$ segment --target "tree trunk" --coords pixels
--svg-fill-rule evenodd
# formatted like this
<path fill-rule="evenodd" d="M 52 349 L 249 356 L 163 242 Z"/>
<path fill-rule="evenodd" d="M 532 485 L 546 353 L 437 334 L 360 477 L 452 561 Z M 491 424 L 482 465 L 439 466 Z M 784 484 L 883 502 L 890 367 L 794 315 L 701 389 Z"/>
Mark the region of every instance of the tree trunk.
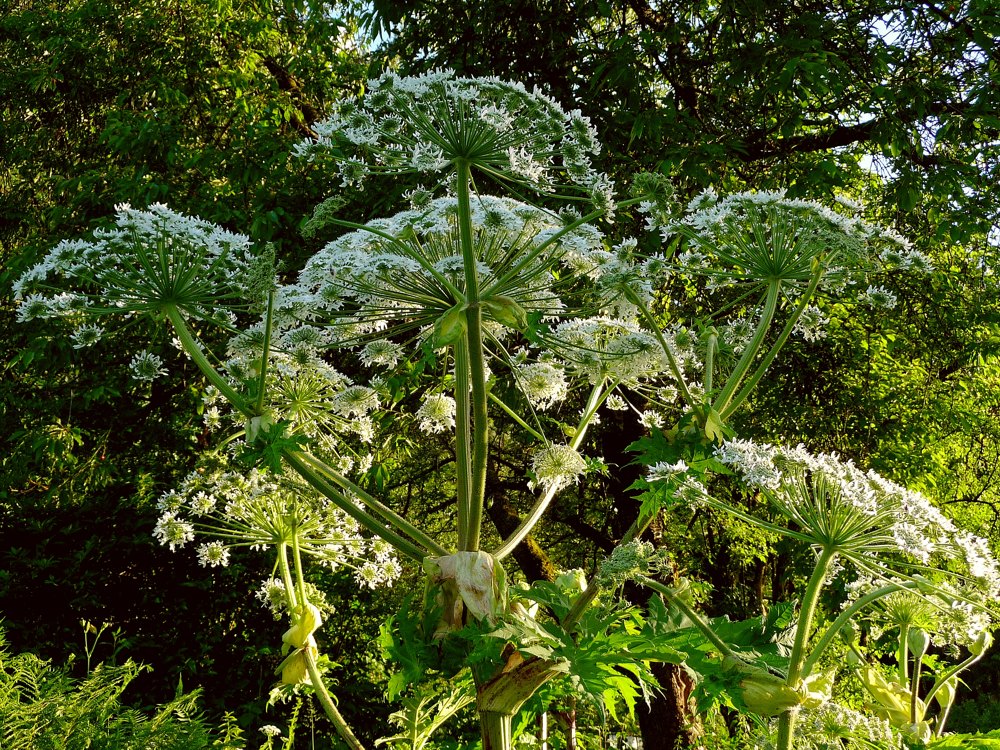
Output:
<path fill-rule="evenodd" d="M 676 750 L 680 748 L 694 748 L 700 746 L 703 729 L 700 719 L 693 710 L 691 703 L 691 693 L 694 687 L 694 682 L 682 666 L 669 664 L 655 663 L 651 668 L 662 688 L 662 695 L 655 695 L 648 705 L 639 702 L 636 712 L 643 741 L 643 750 Z"/>

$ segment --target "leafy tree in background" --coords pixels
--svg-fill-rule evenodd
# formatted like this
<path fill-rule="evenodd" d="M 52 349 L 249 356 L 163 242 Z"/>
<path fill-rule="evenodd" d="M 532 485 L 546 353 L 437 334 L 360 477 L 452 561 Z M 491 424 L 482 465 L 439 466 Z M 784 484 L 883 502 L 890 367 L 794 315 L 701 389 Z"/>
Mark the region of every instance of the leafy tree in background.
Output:
<path fill-rule="evenodd" d="M 658 169 L 692 192 L 709 183 L 722 187 L 790 185 L 793 193 L 815 195 L 839 190 L 861 196 L 934 252 L 940 272 L 927 288 L 897 288 L 900 318 L 859 320 L 835 310 L 831 339 L 821 346 L 800 345 L 761 390 L 755 414 L 772 413 L 746 429 L 808 440 L 835 426 L 838 444 L 908 480 L 937 485 L 940 498 L 973 501 L 986 530 L 994 512 L 989 482 L 996 452 L 993 385 L 983 374 L 996 352 L 996 311 L 981 294 L 995 258 L 985 238 L 996 220 L 996 64 L 991 55 L 999 21 L 988 3 L 894 6 L 888 3 L 774 4 L 531 3 L 374 3 L 385 26 L 398 19 L 386 57 L 410 72 L 439 65 L 541 84 L 561 100 L 579 102 L 597 125 L 613 170 Z M 0 75 L 5 144 L 0 153 L 0 277 L 6 287 L 53 237 L 70 236 L 123 200 L 141 206 L 156 200 L 277 242 L 289 261 L 296 222 L 324 191 L 284 165 L 288 146 L 337 93 L 359 87 L 363 56 L 338 43 L 344 29 L 317 3 L 254 4 L 15 2 L 0 23 L 0 58 L 11 62 Z M 27 582 L 53 577 L 64 559 L 76 555 L 74 607 L 96 606 L 101 566 L 126 569 L 149 552 L 150 507 L 138 518 L 131 508 L 137 483 L 160 487 L 184 470 L 201 430 L 194 422 L 167 424 L 165 414 L 192 414 L 199 384 L 180 379 L 136 395 L 132 412 L 116 396 L 133 388 L 125 379 L 110 384 L 101 370 L 102 351 L 77 352 L 36 327 L 25 334 L 7 324 L 9 351 L 23 353 L 5 362 L 0 434 L 11 436 L 3 463 L 3 534 L 12 540 L 0 583 L 1 609 L 24 599 Z M 580 531 L 608 551 L 627 525 L 628 507 L 616 517 L 581 495 L 576 508 L 538 534 L 563 541 L 567 561 Z M 23 632 L 53 632 L 50 654 L 77 637 L 75 613 L 51 631 L 56 606 L 27 613 Z M 752 547 L 736 586 L 782 571 L 780 556 Z M 98 556 L 93 546 L 110 518 L 121 518 L 131 544 Z M 627 463 L 628 424 L 602 433 L 606 455 Z M 635 475 L 617 470 L 606 479 L 605 497 L 622 496 Z M 516 508 L 497 496 L 489 510 L 495 523 L 517 523 Z M 716 549 L 738 553 L 739 529 L 719 526 Z M 878 180 L 858 167 L 858 154 L 873 154 L 883 171 Z M 54 604 L 68 589 L 33 588 L 38 601 Z M 95 500 L 87 529 L 75 507 L 87 493 Z M 780 389 L 794 381 L 800 411 L 789 410 Z M 158 661 L 165 649 L 161 638 L 138 657 Z M 160 558 L 162 585 L 179 561 Z M 196 588 L 205 600 L 217 595 L 204 576 Z M 159 616 L 155 607 L 137 630 L 148 633 Z M 734 568 L 723 555 L 706 577 Z M 254 629 L 249 617 L 220 631 Z M 537 555 L 522 555 L 523 565 L 545 564 Z M 131 596 L 150 588 L 136 576 Z M 750 595 L 738 605 L 752 611 L 756 603 Z M 154 676 L 171 682 L 168 665 Z M 945 252 L 937 243 L 964 243 Z"/>

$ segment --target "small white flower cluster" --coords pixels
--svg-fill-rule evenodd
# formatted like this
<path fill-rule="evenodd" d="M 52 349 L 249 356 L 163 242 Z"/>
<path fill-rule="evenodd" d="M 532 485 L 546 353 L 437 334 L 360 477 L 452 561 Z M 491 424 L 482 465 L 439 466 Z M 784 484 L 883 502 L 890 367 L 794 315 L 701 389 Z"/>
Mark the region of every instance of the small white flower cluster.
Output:
<path fill-rule="evenodd" d="M 531 405 L 537 409 L 546 410 L 565 399 L 568 392 L 568 384 L 563 369 L 548 362 L 540 361 L 516 367 L 514 375 L 519 386 Z"/>
<path fill-rule="evenodd" d="M 638 576 L 647 576 L 655 574 L 667 559 L 663 551 L 658 552 L 652 543 L 637 540 L 617 546 L 607 558 L 600 563 L 598 570 L 598 578 L 605 587 L 614 588 L 634 579 Z"/>
<path fill-rule="evenodd" d="M 149 382 L 167 374 L 168 372 L 164 366 L 162 358 L 157 355 L 146 350 L 143 350 L 135 355 L 132 359 L 129 366 L 133 378 L 139 381 Z"/>
<path fill-rule="evenodd" d="M 568 445 L 553 444 L 538 451 L 533 456 L 531 469 L 535 477 L 534 485 L 540 486 L 545 492 L 556 492 L 578 481 L 580 476 L 586 472 L 588 466 L 582 455 L 575 449 Z"/>
<path fill-rule="evenodd" d="M 644 330 L 636 322 L 605 317 L 571 319 L 555 325 L 546 343 L 551 347 L 556 358 L 563 361 L 570 371 L 595 383 L 605 380 L 615 380 L 631 385 L 645 378 L 659 376 L 669 368 L 666 357 L 660 344 L 654 335 Z"/>
<path fill-rule="evenodd" d="M 871 285 L 857 297 L 859 302 L 875 308 L 880 308 L 888 310 L 895 308 L 898 300 L 896 295 L 881 285 Z"/>
<path fill-rule="evenodd" d="M 456 402 L 452 397 L 439 393 L 428 393 L 424 397 L 421 405 L 416 414 L 419 429 L 426 434 L 433 434 L 440 433 L 455 427 Z"/>
<path fill-rule="evenodd" d="M 224 567 L 229 563 L 231 550 L 236 547 L 266 548 L 290 542 L 294 534 L 302 553 L 334 568 L 342 566 L 354 569 L 357 581 L 369 587 L 391 584 L 402 572 L 392 547 L 381 539 L 367 540 L 361 536 L 358 525 L 337 507 L 303 483 L 289 477 L 277 478 L 256 469 L 245 475 L 239 472 L 194 472 L 187 477 L 179 488 L 163 493 L 158 502 L 161 514 L 154 531 L 155 538 L 173 550 L 193 541 L 198 536 L 218 537 L 199 546 L 197 551 L 199 562 L 204 566 Z M 269 581 L 258 593 L 258 597 L 274 609 L 285 597 L 280 581 Z"/>
<path fill-rule="evenodd" d="M 792 332 L 803 337 L 806 341 L 813 342 L 823 339 L 826 335 L 825 327 L 829 320 L 818 307 L 811 305 L 805 308 L 795 325 Z"/>
<path fill-rule="evenodd" d="M 871 471 L 866 472 L 832 454 L 811 454 L 801 446 L 791 448 L 757 444 L 739 439 L 727 441 L 716 450 L 716 458 L 737 472 L 747 485 L 761 489 L 778 511 L 793 523 L 796 538 L 805 538 L 818 547 L 833 548 L 863 570 L 890 571 L 891 555 L 900 554 L 925 566 L 935 557 L 961 561 L 967 574 L 992 592 L 1000 585 L 1000 569 L 985 540 L 960 530 L 922 495 L 900 486 Z"/>
<path fill-rule="evenodd" d="M 340 102 L 329 117 L 313 126 L 318 137 L 295 147 L 296 154 L 311 159 L 322 152 L 338 159 L 342 185 L 358 185 L 368 173 L 439 173 L 453 167 L 460 158 L 492 176 L 520 183 L 542 192 L 550 191 L 554 184 L 565 180 L 586 190 L 601 208 L 613 208 L 613 188 L 609 179 L 593 168 L 591 158 L 601 152 L 595 129 L 579 111 L 565 112 L 557 103 L 537 90 L 529 92 L 522 85 L 493 78 L 466 78 L 445 70 L 414 77 L 402 77 L 390 72 L 368 82 L 364 96 Z"/>

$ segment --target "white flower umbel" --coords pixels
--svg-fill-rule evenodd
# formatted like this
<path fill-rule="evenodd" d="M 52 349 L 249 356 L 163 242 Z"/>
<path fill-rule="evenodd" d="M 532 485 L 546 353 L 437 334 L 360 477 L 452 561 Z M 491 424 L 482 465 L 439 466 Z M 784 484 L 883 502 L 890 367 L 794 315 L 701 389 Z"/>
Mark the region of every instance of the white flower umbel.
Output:
<path fill-rule="evenodd" d="M 152 381 L 167 374 L 162 358 L 155 354 L 144 350 L 134 356 L 131 361 L 129 366 L 133 378 L 140 381 Z"/>
<path fill-rule="evenodd" d="M 298 145 L 295 152 L 311 159 L 322 153 L 340 161 L 343 184 L 358 184 L 367 173 L 406 173 L 429 174 L 433 179 L 464 159 L 476 171 L 546 193 L 563 183 L 591 194 L 596 202 L 609 202 L 610 181 L 592 167 L 591 158 L 601 152 L 594 127 L 579 111 L 565 112 L 559 105 L 536 90 L 532 93 L 519 84 L 492 78 L 469 78 L 457 76 L 451 71 L 438 71 L 415 77 L 400 77 L 391 72 L 368 82 L 364 96 L 338 103 L 329 117 L 313 126 L 318 138 Z"/>
<path fill-rule="evenodd" d="M 274 273 L 255 256 L 248 238 L 197 218 L 175 212 L 160 204 L 141 211 L 126 205 L 119 206 L 114 228 L 95 230 L 91 240 L 67 240 L 56 245 L 41 262 L 26 272 L 14 285 L 15 298 L 20 302 L 19 318 L 65 317 L 82 329 L 89 325 L 91 317 L 148 313 L 160 315 L 169 305 L 192 317 L 223 320 L 227 310 L 246 309 L 248 302 L 258 302 Z"/>
<path fill-rule="evenodd" d="M 401 572 L 392 547 L 381 540 L 369 540 L 361 535 L 358 525 L 328 500 L 291 475 L 277 477 L 254 469 L 248 474 L 220 471 L 191 473 L 178 489 L 164 493 L 159 502 L 162 513 L 154 534 L 157 540 L 174 550 L 200 537 L 210 539 L 197 548 L 200 564 L 214 567 L 228 564 L 231 551 L 237 548 L 272 549 L 279 545 L 296 546 L 302 554 L 334 568 L 343 567 L 355 570 L 368 586 L 389 585 Z M 281 582 L 270 582 L 257 594 L 265 603 L 282 600 L 286 592 L 274 589 Z"/>
<path fill-rule="evenodd" d="M 532 459 L 532 471 L 536 477 L 535 484 L 548 491 L 557 491 L 577 481 L 582 474 L 586 472 L 587 465 L 584 459 L 577 450 L 567 445 L 550 445 L 535 453 Z"/>
<path fill-rule="evenodd" d="M 374 363 L 377 350 L 383 358 L 407 356 L 400 334 L 431 330 L 440 318 L 466 301 L 465 275 L 458 224 L 457 200 L 443 197 L 420 210 L 402 212 L 388 219 L 379 219 L 328 244 L 308 261 L 296 284 L 280 288 L 277 297 L 278 346 L 290 350 L 302 336 L 300 329 L 322 323 L 337 326 L 319 337 L 310 336 L 317 346 L 362 345 L 361 360 L 366 364 Z M 564 226 L 550 213 L 517 201 L 480 195 L 471 204 L 475 262 L 482 298 L 490 303 L 483 306 L 485 321 L 511 326 L 511 319 L 502 314 L 515 303 L 527 314 L 556 315 L 564 308 L 557 293 L 555 273 L 569 251 L 577 258 L 602 250 L 602 235 L 590 226 L 580 227 L 552 242 L 541 253 L 535 250 Z M 517 268 L 517 272 L 508 279 L 499 274 Z M 390 335 L 396 346 L 386 340 Z"/>
<path fill-rule="evenodd" d="M 416 414 L 419 429 L 428 434 L 440 433 L 455 428 L 456 402 L 452 397 L 438 393 L 429 393 L 424 396 L 422 403 Z"/>
<path fill-rule="evenodd" d="M 832 454 L 812 454 L 801 447 L 791 448 L 755 444 L 748 441 L 734 440 L 725 442 L 715 453 L 720 461 L 733 469 L 746 485 L 761 490 L 774 508 L 791 523 L 785 528 L 776 528 L 716 500 L 711 503 L 783 534 L 849 559 L 862 571 L 875 571 L 879 576 L 929 565 L 933 560 L 950 561 L 949 567 L 961 566 L 964 575 L 975 577 L 988 591 L 997 587 L 998 567 L 983 541 L 959 529 L 921 494 L 903 488 L 871 471 L 864 471 Z"/>

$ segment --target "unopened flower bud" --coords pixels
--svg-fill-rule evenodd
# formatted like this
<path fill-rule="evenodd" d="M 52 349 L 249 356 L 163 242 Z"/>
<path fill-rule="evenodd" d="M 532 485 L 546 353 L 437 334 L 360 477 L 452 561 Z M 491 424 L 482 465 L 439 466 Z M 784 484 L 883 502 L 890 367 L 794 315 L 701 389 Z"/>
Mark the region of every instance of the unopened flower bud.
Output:
<path fill-rule="evenodd" d="M 459 303 L 449 309 L 434 323 L 434 345 L 439 348 L 453 344 L 467 331 L 467 321 L 465 313 L 466 307 L 465 303 Z"/>
<path fill-rule="evenodd" d="M 523 307 L 511 297 L 500 295 L 482 301 L 482 306 L 498 323 L 518 331 L 524 331 L 528 326 L 527 314 Z"/>
<path fill-rule="evenodd" d="M 761 716 L 777 716 L 801 704 L 802 698 L 799 692 L 785 684 L 785 681 L 775 676 L 762 672 L 744 678 L 739 684 L 742 689 L 741 698 L 750 711 Z"/>
<path fill-rule="evenodd" d="M 910 628 L 907 634 L 907 644 L 910 650 L 919 657 L 925 654 L 930 644 L 930 637 L 926 631 L 920 628 Z"/>

